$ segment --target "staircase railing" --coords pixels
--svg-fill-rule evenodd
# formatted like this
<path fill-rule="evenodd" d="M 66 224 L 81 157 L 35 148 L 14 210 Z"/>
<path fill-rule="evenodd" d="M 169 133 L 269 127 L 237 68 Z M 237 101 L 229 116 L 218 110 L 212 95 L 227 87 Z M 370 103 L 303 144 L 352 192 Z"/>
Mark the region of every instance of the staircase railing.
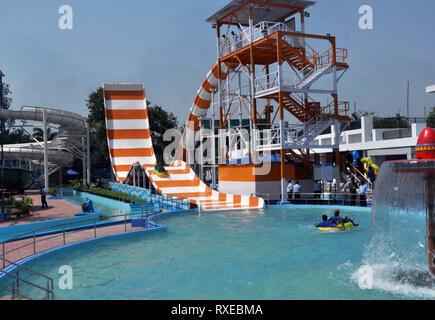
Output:
<path fill-rule="evenodd" d="M 338 113 L 341 115 L 346 116 L 348 113 L 350 109 L 350 105 L 348 101 L 339 101 L 338 104 Z M 335 107 L 334 102 L 332 102 L 327 105 L 323 107 L 322 108 L 322 112 L 320 112 L 324 115 L 334 115 L 335 111 Z"/>

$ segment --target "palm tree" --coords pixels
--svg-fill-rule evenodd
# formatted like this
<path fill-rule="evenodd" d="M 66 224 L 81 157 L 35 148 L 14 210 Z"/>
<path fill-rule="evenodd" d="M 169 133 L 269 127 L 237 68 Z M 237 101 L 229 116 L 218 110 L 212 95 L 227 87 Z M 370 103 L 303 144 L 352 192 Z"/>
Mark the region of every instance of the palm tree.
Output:
<path fill-rule="evenodd" d="M 39 128 L 34 128 L 32 137 L 41 142 L 44 141 L 43 136 L 43 129 Z M 50 128 L 47 128 L 47 137 L 49 141 L 53 140 L 57 133 L 58 132 L 52 132 Z"/>

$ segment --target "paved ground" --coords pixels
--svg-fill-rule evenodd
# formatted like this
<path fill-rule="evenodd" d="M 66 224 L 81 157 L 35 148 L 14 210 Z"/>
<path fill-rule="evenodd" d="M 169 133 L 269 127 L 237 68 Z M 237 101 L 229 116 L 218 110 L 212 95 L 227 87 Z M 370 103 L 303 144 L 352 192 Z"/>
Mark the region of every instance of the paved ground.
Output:
<path fill-rule="evenodd" d="M 80 241 L 103 236 L 141 230 L 145 228 L 135 228 L 131 227 L 131 223 L 126 224 L 96 228 L 96 235 L 94 229 L 69 232 L 65 233 L 65 240 L 63 234 L 63 233 L 41 237 L 37 237 L 35 244 L 33 238 L 29 239 L 21 240 L 5 244 L 6 259 L 14 262 L 37 253 L 60 246 Z M 3 252 L 2 246 L 0 246 L 0 250 L 1 254 L 0 259 L 1 268 L 3 267 L 1 259 Z M 8 263 L 5 264 L 7 267 Z"/>
<path fill-rule="evenodd" d="M 25 192 L 25 196 L 33 198 L 33 205 L 32 209 L 33 215 L 22 218 L 0 222 L 0 227 L 23 224 L 27 223 L 36 222 L 74 217 L 77 212 L 81 211 L 81 207 L 65 200 L 55 200 L 47 199 L 48 208 L 44 209 L 42 208 L 41 199 L 39 191 L 30 190 Z M 20 198 L 17 195 L 16 198 Z"/>

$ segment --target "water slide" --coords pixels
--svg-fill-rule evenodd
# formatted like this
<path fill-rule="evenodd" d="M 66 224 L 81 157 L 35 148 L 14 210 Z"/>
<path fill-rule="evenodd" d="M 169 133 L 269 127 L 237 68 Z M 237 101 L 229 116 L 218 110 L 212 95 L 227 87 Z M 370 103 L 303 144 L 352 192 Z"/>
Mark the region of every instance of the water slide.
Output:
<path fill-rule="evenodd" d="M 77 135 L 86 130 L 85 119 L 79 115 L 71 112 L 50 108 L 25 106 L 18 110 L 0 109 L 0 119 L 45 122 L 59 125 L 59 131 L 63 134 L 58 134 L 56 143 L 49 142 L 49 145 L 45 153 L 42 143 L 28 143 L 4 145 L 3 150 L 5 160 L 18 160 L 35 161 L 41 164 L 44 164 L 44 154 L 46 154 L 49 160 L 49 164 L 60 166 L 68 166 L 72 164 L 73 160 L 73 155 L 63 150 L 62 144 L 69 143 L 68 135 Z M 5 168 L 5 189 L 23 190 L 29 188 L 32 184 L 34 177 L 31 171 L 18 168 Z"/>
<path fill-rule="evenodd" d="M 148 118 L 145 91 L 142 84 L 103 84 L 104 94 L 107 135 L 110 156 L 113 170 L 118 182 L 122 183 L 126 181 L 134 164 L 141 164 L 155 189 L 163 195 L 188 198 L 190 202 L 197 205 L 204 211 L 210 211 L 240 209 L 255 209 L 264 207 L 264 202 L 262 198 L 221 193 L 210 188 L 198 178 L 192 169 L 184 160 L 185 150 L 191 148 L 182 141 L 193 141 L 193 135 L 199 128 L 199 122 L 198 117 L 205 115 L 210 105 L 211 91 L 217 84 L 218 71 L 217 65 L 214 65 L 204 81 L 192 106 L 188 124 L 184 132 L 186 139 L 182 139 L 174 160 L 170 166 L 164 167 L 169 176 L 160 178 L 154 171 L 156 161 L 151 138 L 151 133 Z M 224 79 L 229 69 L 227 66 L 222 65 L 220 78 Z"/>

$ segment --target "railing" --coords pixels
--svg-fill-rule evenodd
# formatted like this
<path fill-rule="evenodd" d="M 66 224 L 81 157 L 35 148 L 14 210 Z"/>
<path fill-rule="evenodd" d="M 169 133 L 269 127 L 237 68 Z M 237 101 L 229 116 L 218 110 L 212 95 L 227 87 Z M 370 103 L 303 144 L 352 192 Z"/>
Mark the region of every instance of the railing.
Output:
<path fill-rule="evenodd" d="M 49 277 L 18 264 L 8 259 L 6 255 L 14 253 L 18 254 L 18 251 L 30 247 L 31 250 L 14 260 L 17 261 L 29 256 L 38 254 L 37 245 L 45 241 L 49 241 L 54 244 L 56 237 L 62 237 L 59 246 L 68 244 L 66 235 L 86 230 L 94 230 L 92 238 L 98 238 L 98 234 L 97 230 L 104 227 L 123 224 L 124 226 L 123 231 L 127 232 L 127 224 L 131 221 L 131 217 L 140 218 L 144 223 L 143 228 L 153 228 L 157 226 L 150 218 L 160 213 L 160 211 L 148 210 L 148 206 L 144 204 L 141 209 L 141 213 L 133 213 L 110 216 L 101 221 L 99 217 L 94 217 L 76 222 L 70 222 L 42 228 L 21 234 L 0 242 L 2 249 L 1 260 L 2 258 L 3 268 L 0 272 L 14 280 L 15 286 L 9 287 L 0 283 L 0 288 L 7 290 L 14 296 L 24 299 L 32 299 L 24 294 L 20 291 L 20 284 L 26 284 L 35 289 L 42 290 L 48 299 L 54 299 L 53 286 L 53 280 Z M 45 288 L 19 276 L 21 270 L 31 273 L 34 276 L 45 279 L 48 282 Z M 10 265 L 14 266 L 17 271 L 15 275 L 4 269 Z M 18 241 L 30 239 L 32 241 L 19 245 L 15 246 Z M 6 246 L 14 244 L 14 246 L 11 250 L 7 251 Z M 76 239 L 70 243 L 76 242 Z"/>
<path fill-rule="evenodd" d="M 283 200 L 285 202 L 289 202 L 293 204 L 316 205 L 333 205 L 356 206 L 366 207 L 370 201 L 368 197 L 369 196 L 363 197 L 358 193 L 354 193 L 326 192 L 322 192 L 318 193 L 297 193 L 289 194 L 288 198 Z M 252 193 L 251 196 L 262 197 L 265 201 L 265 203 L 271 205 L 280 203 L 281 199 L 281 193 L 271 193 L 267 194 L 257 193 Z"/>
<path fill-rule="evenodd" d="M 162 208 L 165 208 L 165 204 L 167 209 L 168 208 L 183 210 L 187 210 L 191 205 L 190 200 L 187 198 L 175 196 L 167 195 L 157 195 L 153 194 L 152 196 L 153 202 L 155 202 L 161 204 Z"/>
<path fill-rule="evenodd" d="M 288 32 L 295 32 L 286 25 L 282 23 L 264 21 L 259 23 L 252 28 L 252 38 L 251 35 L 251 31 L 249 28 L 245 28 L 238 33 L 230 36 L 224 36 L 224 39 L 219 39 L 220 51 L 220 57 L 233 53 L 245 47 L 251 43 L 259 40 L 267 37 L 279 31 Z M 326 51 L 320 54 L 310 46 L 302 35 L 300 37 L 294 36 L 286 35 L 282 38 L 303 55 L 316 67 L 323 67 L 332 64 L 333 61 L 332 48 L 327 49 Z M 348 50 L 343 48 L 336 48 L 336 63 L 345 63 L 348 56 Z"/>
<path fill-rule="evenodd" d="M 284 87 L 297 89 L 297 86 L 302 82 L 294 73 L 288 72 L 281 72 L 281 79 L 278 78 L 279 74 L 277 70 L 268 74 L 257 77 L 254 80 L 254 84 L 256 96 L 258 96 L 270 93 L 279 89 L 281 83 L 281 87 Z"/>
<path fill-rule="evenodd" d="M 42 291 L 44 295 L 47 300 L 54 300 L 54 292 L 53 279 L 47 276 L 30 269 L 21 265 L 19 265 L 11 261 L 7 260 L 3 257 L 3 261 L 6 260 L 9 265 L 13 265 L 15 269 L 15 273 L 6 271 L 3 269 L 0 270 L 0 273 L 7 277 L 12 278 L 12 288 L 0 283 L 0 288 L 7 291 L 11 293 L 11 299 L 14 300 L 17 298 L 19 299 L 32 300 L 29 296 L 25 295 L 21 292 L 21 285 L 24 284 L 29 286 L 34 289 Z M 26 272 L 41 279 L 45 282 L 46 286 L 44 287 L 20 277 L 20 272 Z"/>
<path fill-rule="evenodd" d="M 410 129 L 397 129 L 399 130 L 395 130 L 387 131 L 383 132 L 383 140 L 401 139 L 404 138 L 411 138 L 412 136 L 412 130 Z"/>
<path fill-rule="evenodd" d="M 280 128 L 271 128 L 273 129 L 256 130 L 254 131 L 255 137 L 256 150 L 259 151 L 264 151 L 278 149 L 281 147 L 281 134 L 280 136 L 281 131 Z"/>
<path fill-rule="evenodd" d="M 338 104 L 338 114 L 346 116 L 350 109 L 350 107 L 349 102 L 345 101 L 339 101 Z M 334 102 L 331 102 L 331 103 L 324 107 L 322 107 L 322 111 L 321 114 L 326 115 L 334 115 L 335 111 L 335 107 Z"/>

